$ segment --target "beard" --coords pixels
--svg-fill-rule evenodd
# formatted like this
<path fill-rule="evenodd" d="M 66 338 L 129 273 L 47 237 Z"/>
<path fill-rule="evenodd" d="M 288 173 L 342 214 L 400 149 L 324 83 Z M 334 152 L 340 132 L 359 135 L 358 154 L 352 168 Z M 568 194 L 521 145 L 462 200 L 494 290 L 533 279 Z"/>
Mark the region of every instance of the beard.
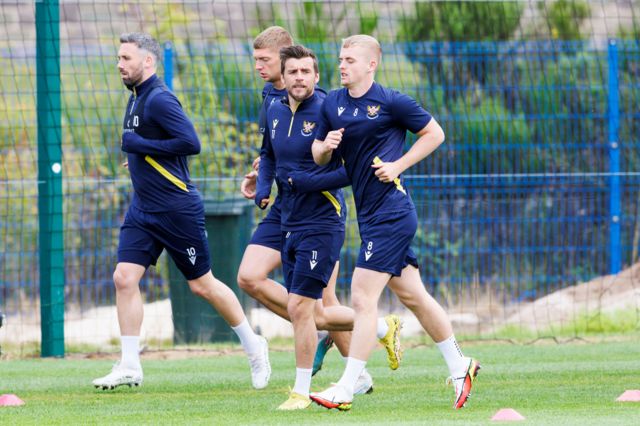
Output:
<path fill-rule="evenodd" d="M 297 95 L 291 92 L 289 92 L 289 94 L 292 98 L 298 102 L 301 102 L 308 98 L 312 95 L 313 89 L 314 88 L 305 88 L 301 95 Z"/>
<path fill-rule="evenodd" d="M 124 85 L 130 90 L 134 87 L 138 85 L 142 80 L 143 75 L 143 71 L 141 67 L 140 69 L 129 72 L 126 77 L 124 76 L 121 77 Z"/>

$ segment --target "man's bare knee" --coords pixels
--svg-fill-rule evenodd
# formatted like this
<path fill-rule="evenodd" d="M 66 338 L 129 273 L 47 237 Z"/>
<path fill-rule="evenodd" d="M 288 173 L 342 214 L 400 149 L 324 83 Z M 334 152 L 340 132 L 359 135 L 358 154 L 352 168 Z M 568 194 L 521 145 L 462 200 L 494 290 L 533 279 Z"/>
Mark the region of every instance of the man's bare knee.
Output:
<path fill-rule="evenodd" d="M 412 311 L 416 311 L 424 301 L 424 299 L 420 297 L 402 297 L 398 296 L 399 299 L 403 305 Z"/>
<path fill-rule="evenodd" d="M 411 286 L 396 285 L 391 288 L 393 292 L 398 298 L 403 305 L 414 312 L 422 306 L 424 306 L 429 296 L 425 289 L 421 285 Z"/>
<path fill-rule="evenodd" d="M 310 310 L 307 302 L 298 298 L 289 298 L 287 306 L 287 310 L 289 315 L 293 321 L 304 319 L 314 315 L 313 310 Z"/>
<path fill-rule="evenodd" d="M 280 253 L 275 250 L 261 246 L 249 244 L 246 249 L 238 271 L 237 280 L 239 287 L 244 291 L 255 298 L 257 294 L 260 295 L 262 285 L 268 278 L 269 273 L 280 264 Z"/>
<path fill-rule="evenodd" d="M 194 295 L 201 297 L 209 301 L 224 297 L 228 288 L 225 284 L 215 278 L 211 272 L 209 272 L 201 277 L 188 281 L 191 290 Z"/>
<path fill-rule="evenodd" d="M 257 274 L 244 270 L 246 269 L 241 268 L 237 276 L 237 281 L 240 288 L 247 293 L 251 295 L 258 293 L 259 289 L 259 283 L 267 277 L 262 277 Z"/>
<path fill-rule="evenodd" d="M 129 272 L 125 269 L 120 268 L 116 268 L 113 274 L 113 280 L 117 291 L 128 291 L 138 287 L 138 279 L 137 274 Z"/>
<path fill-rule="evenodd" d="M 206 299 L 211 290 L 201 282 L 199 281 L 192 281 L 188 283 L 193 294 L 199 297 L 204 298 Z"/>
<path fill-rule="evenodd" d="M 404 304 L 410 303 L 412 298 L 415 298 L 416 295 L 412 292 L 410 291 L 406 288 L 400 285 L 392 286 L 390 285 L 389 287 L 399 300 Z"/>
<path fill-rule="evenodd" d="M 353 310 L 357 313 L 363 312 L 367 312 L 370 310 L 375 308 L 377 304 L 372 302 L 366 297 L 352 297 L 352 306 Z"/>
<path fill-rule="evenodd" d="M 324 309 L 320 306 L 319 308 L 318 305 L 315 309 L 314 314 L 314 318 L 316 326 L 316 329 L 321 330 L 327 330 L 328 328 L 328 318 L 326 317 Z"/>

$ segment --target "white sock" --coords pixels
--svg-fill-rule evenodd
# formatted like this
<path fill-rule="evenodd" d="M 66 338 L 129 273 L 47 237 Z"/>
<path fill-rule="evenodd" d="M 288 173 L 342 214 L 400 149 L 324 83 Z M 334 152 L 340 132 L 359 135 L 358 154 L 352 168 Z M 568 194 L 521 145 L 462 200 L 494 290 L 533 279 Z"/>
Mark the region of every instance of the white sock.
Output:
<path fill-rule="evenodd" d="M 382 318 L 378 318 L 377 325 L 377 330 L 376 334 L 378 339 L 380 339 L 384 337 L 387 333 L 389 329 L 389 327 L 384 317 L 380 317 Z"/>
<path fill-rule="evenodd" d="M 345 365 L 346 365 L 348 361 L 348 357 L 342 357 L 345 363 Z M 361 373 L 361 375 L 365 373 L 363 372 L 366 372 L 366 367 L 364 368 L 363 369 Z"/>
<path fill-rule="evenodd" d="M 322 340 L 329 335 L 328 331 L 324 330 L 318 330 L 317 333 L 318 342 L 322 341 Z"/>
<path fill-rule="evenodd" d="M 346 366 L 342 376 L 337 384 L 346 388 L 349 392 L 353 393 L 356 383 L 358 379 L 366 365 L 366 361 L 356 359 L 352 357 L 348 357 Z"/>
<path fill-rule="evenodd" d="M 308 397 L 309 393 L 312 376 L 312 369 L 296 368 L 296 378 L 294 386 L 292 391 L 301 395 Z"/>
<path fill-rule="evenodd" d="M 141 369 L 139 344 L 140 340 L 140 336 L 121 336 L 121 357 L 120 366 L 130 369 L 134 369 L 136 370 Z"/>
<path fill-rule="evenodd" d="M 245 318 L 240 324 L 234 327 L 231 327 L 238 337 L 243 348 L 247 354 L 252 354 L 256 353 L 261 350 L 260 340 L 258 339 L 258 335 L 256 335 L 249 324 L 247 319 Z"/>
<path fill-rule="evenodd" d="M 452 335 L 447 339 L 436 344 L 443 356 L 447 364 L 452 377 L 458 377 L 464 374 L 468 365 L 468 360 L 465 358 L 460 349 L 454 335 Z"/>
<path fill-rule="evenodd" d="M 348 357 L 342 357 L 345 363 L 345 365 L 346 365 L 348 361 Z M 363 369 L 361 373 L 361 376 L 365 371 L 366 373 L 366 367 L 364 368 Z"/>

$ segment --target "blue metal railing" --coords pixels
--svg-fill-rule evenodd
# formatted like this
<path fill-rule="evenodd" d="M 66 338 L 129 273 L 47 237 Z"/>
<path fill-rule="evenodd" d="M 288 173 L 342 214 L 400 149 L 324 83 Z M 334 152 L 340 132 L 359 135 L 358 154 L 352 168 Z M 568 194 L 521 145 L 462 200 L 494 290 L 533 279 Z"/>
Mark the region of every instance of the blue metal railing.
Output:
<path fill-rule="evenodd" d="M 612 41 L 605 49 L 585 42 L 403 43 L 382 46 L 385 52 L 380 81 L 413 95 L 430 108 L 447 133 L 447 142 L 432 156 L 409 171 L 405 180 L 418 210 L 420 224 L 415 246 L 421 259 L 423 279 L 431 289 L 461 290 L 472 283 L 504 287 L 516 298 L 538 296 L 597 276 L 616 272 L 635 261 L 640 173 L 640 83 L 635 72 L 640 65 L 640 44 Z M 65 243 L 69 293 L 83 303 L 106 304 L 114 302 L 111 275 L 117 244 L 118 228 L 128 202 L 130 188 L 126 174 L 120 167 L 119 128 L 126 95 L 113 68 L 111 49 L 89 49 L 77 52 L 67 47 L 62 52 L 63 82 L 63 120 Z M 192 160 L 193 177 L 206 197 L 216 197 L 238 183 L 219 183 L 217 177 L 234 178 L 245 172 L 258 150 L 259 139 L 252 136 L 262 82 L 254 77 L 246 42 L 186 47 L 177 43 L 164 45 L 164 75 L 167 85 L 175 89 L 203 139 L 203 152 Z M 0 305 L 7 314 L 22 288 L 37 295 L 37 213 L 34 195 L 36 156 L 29 135 L 34 134 L 34 90 L 17 70 L 29 70 L 34 61 L 17 52 L 12 71 L 0 71 L 7 84 L 3 93 L 6 103 L 17 106 L 0 119 L 0 156 L 5 172 L 0 181 Z M 341 289 L 347 289 L 359 243 L 352 214 L 342 258 Z M 104 69 L 91 80 L 70 78 L 76 70 Z M 335 44 L 317 47 L 327 62 L 335 55 Z M 151 278 L 148 287 L 167 285 L 162 271 Z M 79 104 L 78 92 L 92 96 Z M 226 79 L 212 74 L 226 71 Z"/>
<path fill-rule="evenodd" d="M 620 156 L 620 150 L 619 131 L 620 121 L 618 59 L 618 46 L 616 40 L 610 40 L 608 48 L 609 83 L 608 92 L 608 114 L 609 158 L 609 170 L 611 174 L 610 181 L 610 273 L 614 274 L 620 271 L 622 262 L 621 257 L 621 195 Z"/>

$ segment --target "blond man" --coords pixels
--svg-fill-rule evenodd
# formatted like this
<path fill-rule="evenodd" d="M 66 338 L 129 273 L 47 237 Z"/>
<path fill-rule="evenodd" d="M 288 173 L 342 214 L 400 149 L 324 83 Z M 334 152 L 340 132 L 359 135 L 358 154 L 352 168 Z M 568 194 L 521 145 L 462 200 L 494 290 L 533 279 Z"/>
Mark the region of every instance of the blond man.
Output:
<path fill-rule="evenodd" d="M 345 410 L 351 409 L 353 397 L 353 384 L 368 360 L 372 347 L 368 344 L 376 330 L 377 306 L 381 293 L 387 285 L 414 314 L 425 330 L 435 341 L 449 368 L 455 391 L 454 409 L 462 408 L 467 400 L 474 379 L 480 367 L 477 361 L 462 354 L 454 336 L 451 324 L 444 310 L 426 291 L 417 268 L 417 259 L 410 246 L 417 229 L 416 209 L 400 176 L 403 172 L 432 153 L 444 140 L 444 132 L 435 119 L 414 100 L 408 96 L 377 84 L 373 79 L 381 58 L 381 49 L 377 39 L 367 35 L 356 35 L 344 39 L 339 58 L 339 66 L 342 88 L 329 93 L 323 106 L 312 151 L 316 164 L 323 165 L 338 156 L 343 161 L 353 189 L 361 239 L 361 249 L 352 278 L 352 301 L 356 316 L 346 368 L 338 383 L 323 392 L 311 394 L 311 399 L 324 407 Z M 407 130 L 418 135 L 417 142 L 404 154 L 403 150 Z"/>

